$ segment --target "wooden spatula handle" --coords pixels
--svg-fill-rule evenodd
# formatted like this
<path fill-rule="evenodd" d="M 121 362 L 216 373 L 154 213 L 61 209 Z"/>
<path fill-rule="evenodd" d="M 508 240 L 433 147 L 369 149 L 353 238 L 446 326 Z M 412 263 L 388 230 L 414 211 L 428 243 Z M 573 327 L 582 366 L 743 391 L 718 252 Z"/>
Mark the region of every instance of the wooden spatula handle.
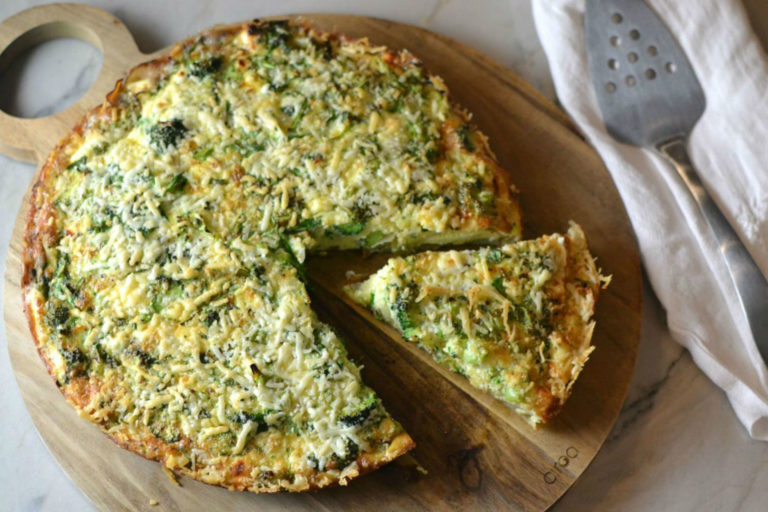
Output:
<path fill-rule="evenodd" d="M 62 111 L 47 117 L 32 119 L 18 118 L 0 110 L 0 153 L 26 162 L 41 162 L 61 137 L 66 134 L 86 111 L 102 102 L 104 97 L 129 68 L 141 61 L 143 57 L 129 31 L 121 21 L 106 11 L 80 4 L 50 4 L 25 10 L 0 23 L 0 74 L 4 71 L 12 60 L 25 50 L 48 40 L 59 38 L 77 38 L 92 44 L 101 51 L 103 56 L 101 70 L 91 88 L 74 104 Z"/>

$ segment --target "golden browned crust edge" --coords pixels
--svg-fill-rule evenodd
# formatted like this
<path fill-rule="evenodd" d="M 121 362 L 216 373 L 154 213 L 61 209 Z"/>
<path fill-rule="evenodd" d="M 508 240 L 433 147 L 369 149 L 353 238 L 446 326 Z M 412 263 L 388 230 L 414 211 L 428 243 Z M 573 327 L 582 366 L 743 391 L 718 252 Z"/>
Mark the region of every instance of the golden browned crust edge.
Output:
<path fill-rule="evenodd" d="M 380 457 L 372 462 L 368 462 L 377 453 L 373 452 L 362 452 L 356 460 L 358 469 L 355 473 L 345 478 L 323 479 L 318 477 L 328 476 L 326 472 L 316 471 L 311 474 L 307 475 L 308 487 L 297 489 L 286 488 L 279 485 L 255 488 L 248 484 L 256 481 L 246 476 L 250 474 L 250 467 L 239 461 L 225 468 L 228 476 L 233 474 L 232 468 L 238 468 L 233 480 L 224 480 L 220 482 L 207 481 L 201 478 L 201 474 L 185 467 L 171 469 L 180 474 L 211 485 L 232 491 L 243 492 L 272 493 L 284 491 L 295 492 L 316 491 L 324 488 L 347 485 L 347 481 L 370 473 L 415 448 L 415 443 L 407 433 L 403 432 L 391 439 L 390 447 L 397 445 L 394 450 L 388 450 L 385 457 Z M 103 434 L 121 448 L 132 452 L 148 460 L 164 464 L 169 454 L 156 448 L 154 457 L 146 451 L 147 446 L 157 445 L 163 449 L 169 446 L 154 437 L 135 439 L 124 439 L 118 435 L 109 433 L 102 430 Z"/>
<path fill-rule="evenodd" d="M 309 484 L 306 488 L 296 489 L 287 489 L 279 485 L 255 488 L 244 478 L 231 481 L 226 478 L 219 482 L 204 481 L 200 474 L 184 467 L 172 469 L 184 475 L 208 484 L 234 491 L 246 491 L 262 493 L 274 493 L 288 490 L 293 492 L 316 491 L 324 488 L 347 484 L 347 481 L 374 471 L 415 448 L 415 443 L 409 435 L 403 431 L 390 440 L 389 447 L 382 457 L 378 452 L 369 451 L 359 454 L 356 460 L 358 469 L 355 473 L 343 478 L 333 478 L 323 471 L 316 471 L 306 476 Z M 90 422 L 97 424 L 103 434 L 121 448 L 132 452 L 148 460 L 152 460 L 164 465 L 169 456 L 173 456 L 179 453 L 173 446 L 160 440 L 154 436 L 149 435 L 137 438 L 124 438 L 121 431 L 112 433 L 105 431 L 100 423 L 89 417 Z M 34 318 L 27 310 L 25 301 L 25 309 L 37 351 L 48 373 L 65 399 L 80 412 L 82 408 L 79 404 L 85 396 L 71 392 L 78 387 L 87 388 L 90 384 L 60 386 L 53 372 L 53 366 L 38 338 Z M 250 474 L 250 467 L 240 462 L 235 462 L 224 469 L 228 478 L 232 475 L 231 466 L 242 465 L 239 474 L 246 475 Z M 79 384 L 84 378 L 73 379 L 75 384 Z"/>
<path fill-rule="evenodd" d="M 568 383 L 562 396 L 555 396 L 550 389 L 543 387 L 537 389 L 538 396 L 535 403 L 536 413 L 541 417 L 543 425 L 549 423 L 563 408 L 572 391 L 572 387 L 581 373 L 594 347 L 591 343 L 594 325 L 594 315 L 599 294 L 602 277 L 595 265 L 593 257 L 590 252 L 585 234 L 579 225 L 571 221 L 570 228 L 564 237 L 566 246 L 566 265 L 564 279 L 566 283 L 572 280 L 580 267 L 584 262 L 589 266 L 588 273 L 595 278 L 591 286 L 584 288 L 584 295 L 591 293 L 593 297 L 592 308 L 590 312 L 590 321 L 580 327 L 574 335 L 568 336 L 566 332 L 561 333 L 569 344 L 577 342 L 572 348 L 581 350 L 568 361 L 569 365 L 575 368 L 571 373 Z M 568 316 L 576 314 L 575 297 L 569 297 L 566 290 L 565 305 L 561 315 Z"/>

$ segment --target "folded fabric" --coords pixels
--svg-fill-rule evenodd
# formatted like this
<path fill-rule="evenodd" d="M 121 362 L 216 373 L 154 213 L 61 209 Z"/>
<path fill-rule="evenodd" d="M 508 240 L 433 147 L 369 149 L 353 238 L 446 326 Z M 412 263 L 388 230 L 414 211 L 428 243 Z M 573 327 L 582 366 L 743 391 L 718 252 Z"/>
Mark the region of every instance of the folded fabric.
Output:
<path fill-rule="evenodd" d="M 585 0 L 533 0 L 535 24 L 549 62 L 559 100 L 600 154 L 614 180 L 626 206 L 638 240 L 645 269 L 654 291 L 665 308 L 672 335 L 691 352 L 695 362 L 727 395 L 737 415 L 754 439 L 768 440 L 768 370 L 759 355 L 715 239 L 684 184 L 670 165 L 653 152 L 616 142 L 605 130 L 588 73 L 583 26 Z M 660 15 L 685 51 L 705 91 L 708 107 L 689 140 L 689 149 L 703 182 L 747 247 L 764 274 L 768 273 L 768 82 L 768 67 L 764 51 L 753 33 L 741 3 L 736 0 L 648 0 L 652 8 Z"/>

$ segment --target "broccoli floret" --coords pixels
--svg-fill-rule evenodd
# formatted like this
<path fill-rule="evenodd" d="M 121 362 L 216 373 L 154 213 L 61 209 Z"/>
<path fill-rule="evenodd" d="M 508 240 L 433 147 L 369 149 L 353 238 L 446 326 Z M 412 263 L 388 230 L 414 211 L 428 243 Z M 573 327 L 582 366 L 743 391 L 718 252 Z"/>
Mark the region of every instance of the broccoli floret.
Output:
<path fill-rule="evenodd" d="M 343 235 L 356 235 L 362 232 L 365 227 L 365 222 L 354 222 L 333 226 L 333 229 L 337 232 Z"/>
<path fill-rule="evenodd" d="M 188 130 L 181 120 L 177 119 L 173 119 L 168 121 L 158 123 L 149 129 L 150 144 L 156 152 L 161 153 L 165 152 L 170 146 L 176 146 L 177 142 L 184 137 Z"/>
<path fill-rule="evenodd" d="M 340 422 L 348 426 L 361 425 L 368 419 L 371 413 L 376 408 L 377 402 L 377 396 L 372 392 L 367 398 L 361 401 L 353 408 L 344 414 L 339 419 Z"/>
<path fill-rule="evenodd" d="M 344 468 L 356 460 L 359 453 L 359 446 L 355 442 L 348 438 L 346 438 L 346 454 L 340 454 L 334 453 L 331 458 L 334 469 L 342 469 Z"/>
<path fill-rule="evenodd" d="M 81 350 L 75 347 L 72 350 L 62 349 L 61 353 L 66 365 L 66 370 L 64 382 L 68 382 L 71 378 L 87 374 L 89 361 Z"/>
<path fill-rule="evenodd" d="M 280 233 L 279 246 L 283 250 L 277 253 L 277 258 L 287 265 L 295 268 L 298 276 L 304 283 L 308 283 L 308 279 L 304 265 L 299 260 L 293 250 L 288 239 Z"/>
<path fill-rule="evenodd" d="M 487 254 L 487 260 L 492 263 L 500 263 L 503 257 L 503 253 L 498 249 L 490 249 Z"/>
<path fill-rule="evenodd" d="M 457 131 L 460 140 L 465 149 L 469 152 L 475 152 L 475 146 L 471 136 L 471 131 L 469 125 L 462 125 Z"/>
<path fill-rule="evenodd" d="M 291 234 L 307 231 L 311 231 L 318 227 L 321 224 L 319 220 L 314 218 L 310 218 L 304 220 L 301 222 L 290 228 L 286 229 L 286 233 Z"/>
<path fill-rule="evenodd" d="M 69 319 L 70 315 L 70 308 L 65 304 L 60 304 L 56 306 L 56 307 L 49 311 L 49 315 L 48 317 L 49 323 L 52 327 L 59 328 L 63 327 Z"/>
<path fill-rule="evenodd" d="M 64 358 L 68 368 L 72 368 L 72 367 L 86 363 L 87 359 L 81 350 L 77 348 L 72 349 L 74 350 L 62 350 L 62 355 Z"/>
<path fill-rule="evenodd" d="M 210 327 L 212 325 L 220 319 L 218 311 L 213 310 L 208 312 L 206 316 L 204 321 L 206 325 L 206 326 Z"/>
<path fill-rule="evenodd" d="M 214 147 L 208 147 L 206 148 L 202 148 L 193 153 L 193 159 L 200 162 L 204 161 L 214 153 Z"/>
<path fill-rule="evenodd" d="M 174 176 L 169 184 L 165 190 L 165 194 L 170 194 L 179 193 L 183 191 L 185 187 L 188 182 L 187 178 L 183 174 L 179 174 Z"/>
<path fill-rule="evenodd" d="M 331 60 L 334 56 L 334 49 L 332 44 L 329 40 L 323 41 L 318 41 L 314 40 L 313 43 L 318 54 L 326 60 Z"/>
<path fill-rule="evenodd" d="M 404 297 L 400 296 L 395 300 L 394 309 L 395 315 L 402 332 L 410 331 L 414 326 L 412 321 L 407 311 L 410 302 Z"/>
<path fill-rule="evenodd" d="M 112 356 L 103 348 L 101 344 L 97 343 L 95 346 L 98 358 L 101 362 L 111 367 L 116 367 L 120 365 L 120 361 Z"/>
<path fill-rule="evenodd" d="M 68 170 L 74 170 L 79 172 L 83 172 L 87 170 L 87 160 L 88 160 L 87 156 L 84 156 L 66 166 Z"/>
<path fill-rule="evenodd" d="M 268 49 L 272 50 L 279 47 L 283 51 L 287 50 L 287 44 L 291 37 L 290 27 L 288 20 L 272 20 L 262 22 L 253 30 L 249 29 L 249 33 L 259 33 L 260 40 Z"/>
<path fill-rule="evenodd" d="M 407 312 L 403 308 L 402 310 L 398 310 L 397 314 L 397 318 L 400 326 L 403 332 L 407 331 L 413 328 L 412 322 Z"/>
<path fill-rule="evenodd" d="M 240 411 L 230 418 L 234 423 L 241 424 L 245 424 L 248 422 L 253 422 L 257 424 L 256 432 L 259 433 L 267 430 L 269 427 L 265 419 L 266 414 L 271 413 L 270 409 L 265 411 L 257 413 L 253 413 Z"/>
<path fill-rule="evenodd" d="M 154 365 L 157 361 L 157 359 L 146 352 L 140 349 L 135 349 L 131 351 L 130 350 L 130 354 L 137 357 L 141 365 L 148 368 Z"/>
<path fill-rule="evenodd" d="M 367 248 L 371 248 L 377 245 L 385 236 L 383 232 L 376 230 L 368 234 L 365 239 L 364 246 Z"/>
<path fill-rule="evenodd" d="M 191 63 L 189 67 L 189 75 L 200 78 L 213 74 L 220 69 L 223 63 L 223 57 L 218 56 Z"/>

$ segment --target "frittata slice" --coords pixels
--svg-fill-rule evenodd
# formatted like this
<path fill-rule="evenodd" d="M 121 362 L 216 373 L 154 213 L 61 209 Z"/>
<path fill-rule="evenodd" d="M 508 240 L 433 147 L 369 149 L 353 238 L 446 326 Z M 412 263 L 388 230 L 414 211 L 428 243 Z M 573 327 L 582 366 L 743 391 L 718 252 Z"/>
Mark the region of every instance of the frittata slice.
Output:
<path fill-rule="evenodd" d="M 211 229 L 227 240 L 253 237 L 271 231 L 304 237 L 304 246 L 321 250 L 328 248 L 382 250 L 515 239 L 519 236 L 520 214 L 508 176 L 497 164 L 484 136 L 470 122 L 469 114 L 452 105 L 444 81 L 426 71 L 416 57 L 406 51 L 398 53 L 357 40 L 322 33 L 285 21 L 268 21 L 239 27 L 235 30 L 205 34 L 176 48 L 166 62 L 151 63 L 133 70 L 114 100 L 124 108 L 120 117 L 89 133 L 72 158 L 86 166 L 120 165 L 124 171 L 139 166 L 152 167 L 156 179 L 167 187 L 183 183 L 185 207 L 201 215 Z"/>
<path fill-rule="evenodd" d="M 589 252 L 584 234 L 578 225 L 572 223 L 566 235 L 555 234 L 499 247 L 460 251 L 428 252 L 390 259 L 383 268 L 363 282 L 347 285 L 346 290 L 353 299 L 399 330 L 405 339 L 428 351 L 438 363 L 464 376 L 475 386 L 510 404 L 534 425 L 551 420 L 564 404 L 576 379 L 593 348 L 590 343 L 594 325 L 593 314 L 599 288 L 609 280 L 600 275 Z"/>
<path fill-rule="evenodd" d="M 290 252 L 258 245 L 249 251 L 229 250 L 209 233 L 193 231 L 164 249 L 171 254 L 147 265 L 137 265 L 123 272 L 109 267 L 111 258 L 68 256 L 83 237 L 65 237 L 57 250 L 54 268 L 46 269 L 45 285 L 27 289 L 26 297 L 39 349 L 49 371 L 68 400 L 118 444 L 144 456 L 162 461 L 167 467 L 200 480 L 232 489 L 262 492 L 306 490 L 341 483 L 380 466 L 413 447 L 413 441 L 385 410 L 374 391 L 362 382 L 359 370 L 332 329 L 316 319 Z M 115 237 L 116 226 L 101 234 L 106 238 Z M 186 250 L 194 263 L 180 264 Z"/>

